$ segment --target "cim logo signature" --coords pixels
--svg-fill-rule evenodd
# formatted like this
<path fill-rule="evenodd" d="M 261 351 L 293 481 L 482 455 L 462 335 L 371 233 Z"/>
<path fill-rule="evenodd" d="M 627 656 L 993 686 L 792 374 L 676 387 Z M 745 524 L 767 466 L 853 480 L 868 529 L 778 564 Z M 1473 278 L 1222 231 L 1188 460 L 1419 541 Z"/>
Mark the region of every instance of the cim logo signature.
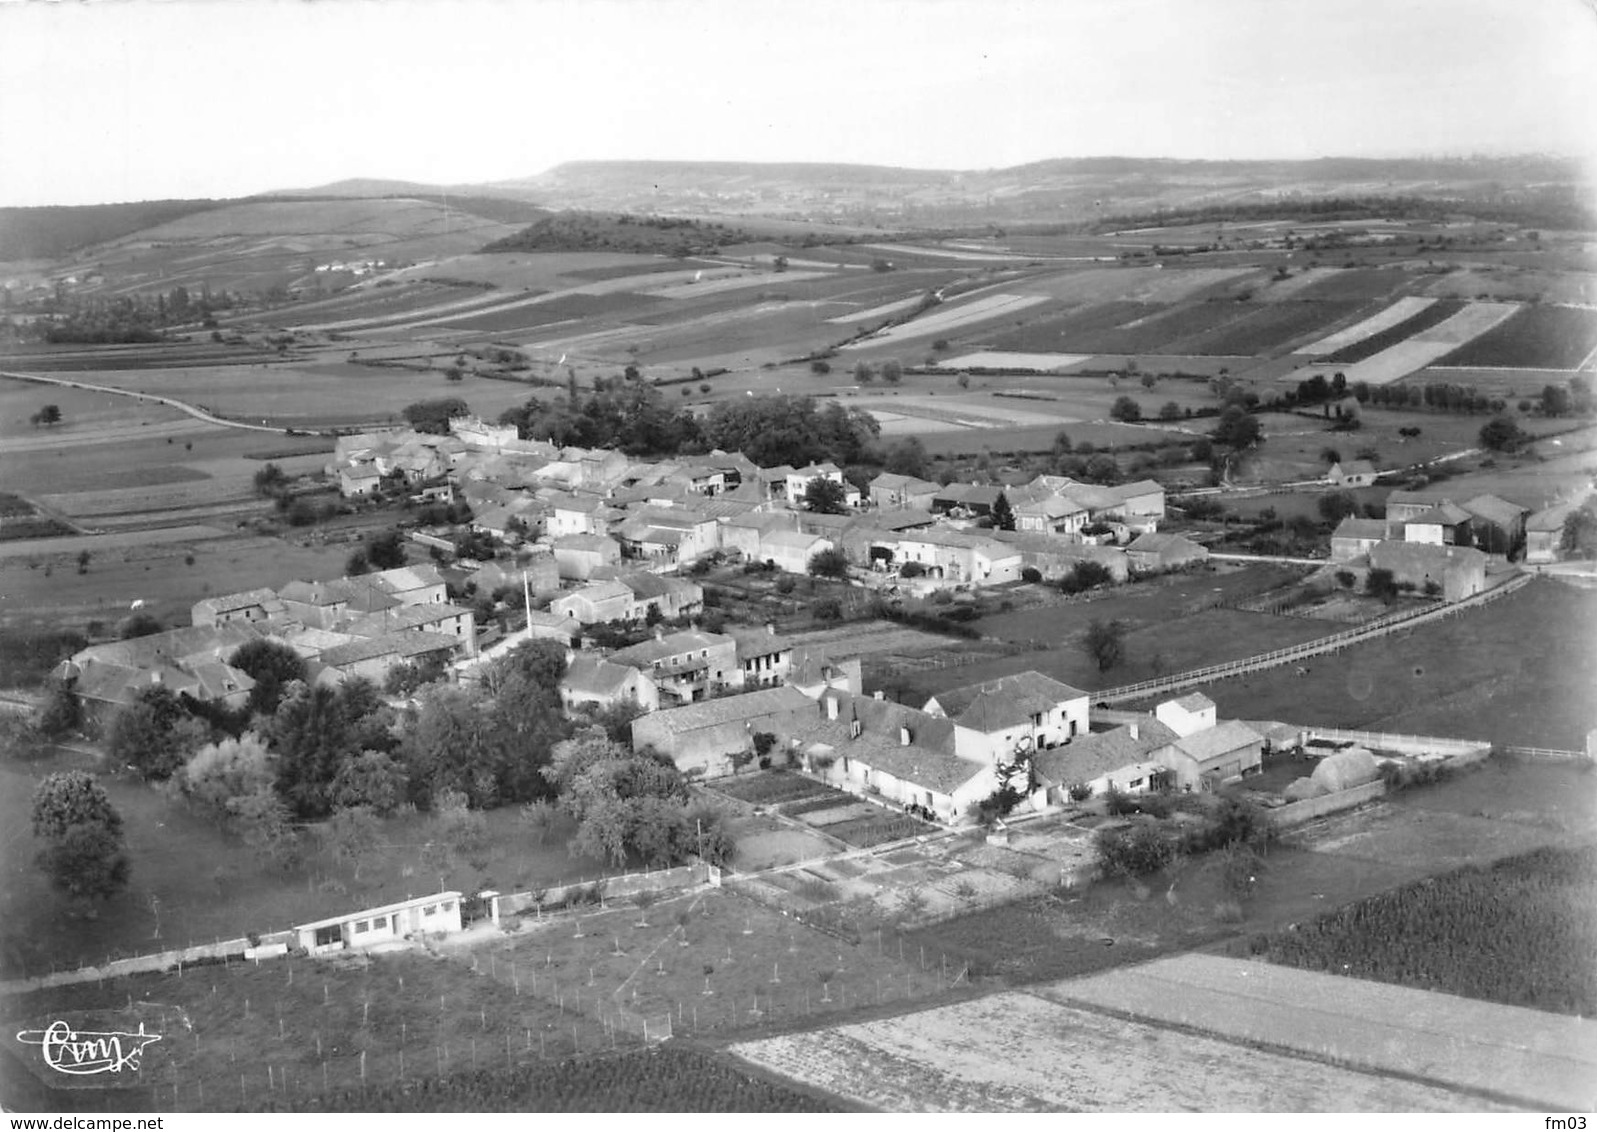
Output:
<path fill-rule="evenodd" d="M 144 1050 L 149 1045 L 162 1040 L 162 1035 L 147 1033 L 144 1022 L 139 1022 L 138 1032 L 76 1030 L 67 1022 L 55 1019 L 43 1029 L 19 1031 L 15 1036 L 19 1043 L 41 1047 L 44 1064 L 58 1072 L 75 1076 L 91 1076 L 100 1074 L 139 1073 Z"/>

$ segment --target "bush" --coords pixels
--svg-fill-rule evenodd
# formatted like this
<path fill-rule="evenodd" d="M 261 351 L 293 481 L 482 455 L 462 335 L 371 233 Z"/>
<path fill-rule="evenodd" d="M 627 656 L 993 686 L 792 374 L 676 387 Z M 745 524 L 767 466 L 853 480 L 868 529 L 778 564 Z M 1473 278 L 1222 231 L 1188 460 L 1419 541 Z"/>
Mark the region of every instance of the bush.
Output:
<path fill-rule="evenodd" d="M 1335 577 L 1338 583 L 1344 588 L 1351 589 L 1356 581 L 1356 577 L 1352 571 L 1344 569 L 1336 571 Z"/>
<path fill-rule="evenodd" d="M 1069 796 L 1072 801 L 1079 803 L 1088 800 L 1093 794 L 1092 787 L 1085 783 L 1079 783 L 1070 787 L 1069 792 Z"/>
<path fill-rule="evenodd" d="M 1177 856 L 1177 846 L 1163 832 L 1154 821 L 1140 821 L 1128 827 L 1100 829 L 1095 838 L 1095 848 L 1099 864 L 1107 875 L 1135 877 L 1155 872 L 1169 864 Z"/>
<path fill-rule="evenodd" d="M 1042 582 L 1042 575 L 1040 571 L 1033 567 L 1027 566 L 1022 568 L 1020 575 L 1023 582 L 1030 584 L 1036 584 Z"/>

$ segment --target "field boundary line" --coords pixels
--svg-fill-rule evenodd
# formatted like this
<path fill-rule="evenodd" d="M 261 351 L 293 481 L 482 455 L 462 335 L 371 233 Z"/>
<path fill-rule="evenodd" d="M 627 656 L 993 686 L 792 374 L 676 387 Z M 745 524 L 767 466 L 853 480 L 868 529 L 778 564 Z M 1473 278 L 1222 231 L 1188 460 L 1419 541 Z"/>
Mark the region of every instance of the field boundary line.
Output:
<path fill-rule="evenodd" d="M 63 387 L 130 397 L 140 401 L 152 401 L 168 405 L 204 422 L 227 427 L 259 432 L 287 435 L 291 430 L 283 427 L 250 424 L 217 416 L 192 404 L 165 395 L 139 392 L 125 389 L 39 374 L 27 374 L 0 370 L 0 377 L 9 378 L 25 382 L 49 384 Z"/>
<path fill-rule="evenodd" d="M 1463 612 L 1516 591 L 1528 583 L 1533 575 L 1520 573 L 1507 581 L 1459 601 L 1428 608 L 1395 614 L 1361 626 L 1297 645 L 1171 676 L 1089 693 L 1094 702 L 1112 703 L 1279 666 L 1297 660 L 1320 655 Z"/>

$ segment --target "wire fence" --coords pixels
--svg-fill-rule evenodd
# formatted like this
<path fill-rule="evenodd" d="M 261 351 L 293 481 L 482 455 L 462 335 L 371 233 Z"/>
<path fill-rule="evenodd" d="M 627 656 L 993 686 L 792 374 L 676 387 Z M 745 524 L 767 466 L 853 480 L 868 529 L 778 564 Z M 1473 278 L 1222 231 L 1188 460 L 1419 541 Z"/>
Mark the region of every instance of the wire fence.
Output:
<path fill-rule="evenodd" d="M 1423 624 L 1455 615 L 1512 593 L 1530 582 L 1532 575 L 1518 574 L 1507 582 L 1458 601 L 1423 609 L 1406 611 L 1324 637 L 1270 652 L 1093 693 L 1094 702 L 1113 702 L 1131 699 L 1251 672 L 1342 649 L 1350 645 L 1376 639 Z"/>

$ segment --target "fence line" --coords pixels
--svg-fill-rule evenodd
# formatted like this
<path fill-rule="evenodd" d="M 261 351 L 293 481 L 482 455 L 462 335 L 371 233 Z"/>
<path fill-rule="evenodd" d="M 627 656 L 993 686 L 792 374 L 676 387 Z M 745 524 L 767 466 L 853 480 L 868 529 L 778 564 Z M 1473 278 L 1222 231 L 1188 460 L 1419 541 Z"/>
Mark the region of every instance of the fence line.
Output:
<path fill-rule="evenodd" d="M 1589 762 L 1593 761 L 1591 755 L 1585 751 L 1515 746 L 1508 746 L 1502 749 L 1508 755 L 1533 761 L 1568 763 Z"/>
<path fill-rule="evenodd" d="M 1490 750 L 1491 742 L 1484 740 L 1468 740 L 1443 737 L 1400 734 L 1347 729 L 1306 727 L 1310 739 L 1319 738 L 1350 741 L 1370 748 L 1400 752 L 1410 749 L 1439 754 L 1466 755 Z"/>
<path fill-rule="evenodd" d="M 1168 691 L 1275 666 L 1294 660 L 1339 650 L 1349 645 L 1379 638 L 1404 629 L 1448 617 L 1516 591 L 1528 583 L 1533 576 L 1521 573 L 1505 583 L 1458 601 L 1423 609 L 1406 611 L 1308 642 L 1179 674 L 1092 693 L 1093 702 L 1108 702 L 1136 698 L 1155 692 Z"/>

